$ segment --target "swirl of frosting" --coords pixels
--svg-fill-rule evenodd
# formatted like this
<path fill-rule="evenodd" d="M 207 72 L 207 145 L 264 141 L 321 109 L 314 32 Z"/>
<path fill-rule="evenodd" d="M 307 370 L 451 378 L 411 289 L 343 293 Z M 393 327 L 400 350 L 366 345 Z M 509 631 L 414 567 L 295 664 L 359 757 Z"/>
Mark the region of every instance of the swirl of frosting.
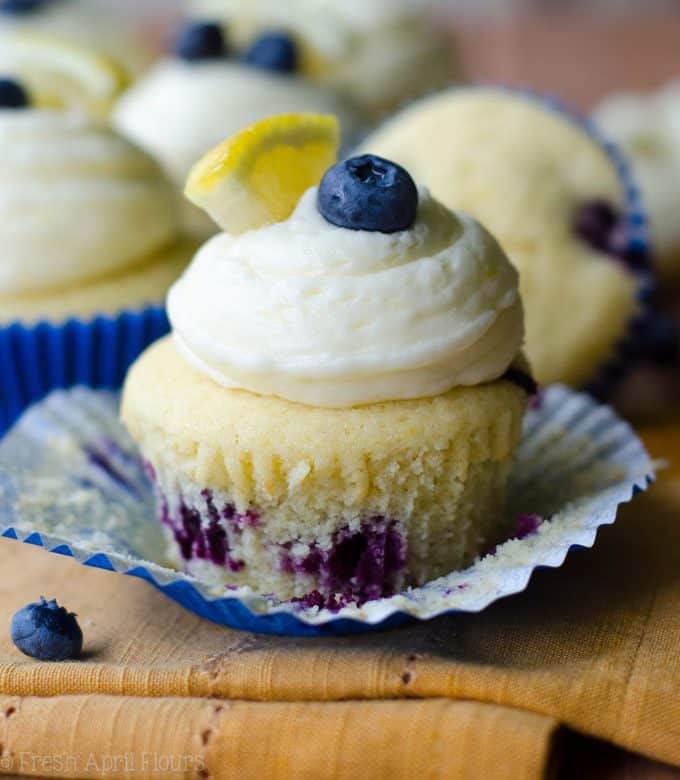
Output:
<path fill-rule="evenodd" d="M 305 193 L 290 219 L 235 237 L 221 233 L 203 246 L 184 275 L 169 292 L 168 307 L 177 347 L 190 363 L 222 385 L 321 407 L 344 407 L 385 401 L 434 396 L 460 385 L 472 385 L 496 379 L 503 374 L 519 352 L 523 338 L 523 315 L 516 272 L 495 240 L 472 217 L 452 214 L 422 189 L 416 222 L 410 230 L 390 234 L 342 229 L 329 224 L 316 209 L 316 187 Z"/>
<path fill-rule="evenodd" d="M 35 293 L 64 287 L 143 262 L 153 253 L 175 240 L 177 233 L 177 201 L 172 188 L 153 161 L 132 145 L 107 129 L 92 125 L 81 117 L 48 111 L 27 110 L 23 111 L 0 111 L 0 144 L 3 150 L 3 160 L 0 169 L 0 295 Z"/>

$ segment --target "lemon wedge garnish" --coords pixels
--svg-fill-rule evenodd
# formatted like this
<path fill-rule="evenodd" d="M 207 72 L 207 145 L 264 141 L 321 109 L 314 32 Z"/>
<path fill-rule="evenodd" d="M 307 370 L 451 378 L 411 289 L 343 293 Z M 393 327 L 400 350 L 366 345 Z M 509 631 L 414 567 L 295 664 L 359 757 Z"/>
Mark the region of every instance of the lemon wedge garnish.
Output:
<path fill-rule="evenodd" d="M 3 34 L 0 44 L 0 74 L 15 78 L 25 85 L 31 95 L 32 103 L 39 107 L 79 109 L 96 118 L 105 118 L 117 96 L 124 90 L 128 83 L 128 78 L 123 68 L 107 56 L 86 47 L 81 47 L 51 36 L 33 32 L 21 32 Z"/>
<path fill-rule="evenodd" d="M 290 216 L 302 194 L 311 187 L 319 183 L 326 170 L 336 162 L 340 136 L 339 125 L 336 117 L 309 113 L 281 115 L 267 118 L 236 134 L 205 155 L 192 169 L 185 190 L 186 197 L 206 211 L 221 228 L 234 235 L 283 220 Z"/>

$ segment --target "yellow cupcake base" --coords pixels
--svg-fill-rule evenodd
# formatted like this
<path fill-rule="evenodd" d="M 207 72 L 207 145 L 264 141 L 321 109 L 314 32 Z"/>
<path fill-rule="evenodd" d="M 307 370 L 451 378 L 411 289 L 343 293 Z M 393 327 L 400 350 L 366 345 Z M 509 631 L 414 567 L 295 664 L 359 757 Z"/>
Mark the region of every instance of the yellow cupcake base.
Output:
<path fill-rule="evenodd" d="M 511 382 L 498 381 L 474 388 L 458 388 L 435 398 L 377 404 L 349 409 L 321 409 L 221 387 L 194 370 L 177 352 L 170 338 L 151 347 L 132 368 L 125 386 L 122 417 L 150 465 L 159 498 L 159 515 L 169 529 L 172 549 L 185 568 L 207 581 L 244 585 L 285 598 L 359 590 L 358 583 L 370 567 L 369 584 L 381 590 L 376 597 L 426 581 L 467 564 L 501 533 L 506 473 L 520 437 L 526 394 Z M 384 582 L 374 575 L 375 560 L 381 556 L 387 561 Z"/>

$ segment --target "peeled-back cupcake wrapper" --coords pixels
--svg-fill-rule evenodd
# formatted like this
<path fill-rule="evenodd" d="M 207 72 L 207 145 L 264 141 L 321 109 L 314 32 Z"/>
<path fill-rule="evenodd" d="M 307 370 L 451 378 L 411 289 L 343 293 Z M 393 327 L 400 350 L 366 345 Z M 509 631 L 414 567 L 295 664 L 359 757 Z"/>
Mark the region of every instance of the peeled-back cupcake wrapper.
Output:
<path fill-rule="evenodd" d="M 0 436 L 4 433 L 26 408 L 56 389 L 82 385 L 98 388 L 120 388 L 128 368 L 146 347 L 169 331 L 169 324 L 163 307 L 152 306 L 139 311 L 124 312 L 114 317 L 101 316 L 89 321 L 71 319 L 61 325 L 44 322 L 33 325 L 25 325 L 18 322 L 0 327 Z"/>
<path fill-rule="evenodd" d="M 155 517 L 153 494 L 138 451 L 118 419 L 117 395 L 83 388 L 57 392 L 28 411 L 0 445 L 0 534 L 75 558 L 83 564 L 145 579 L 185 608 L 215 622 L 243 630 L 288 635 L 341 634 L 394 625 L 410 619 L 427 620 L 449 612 L 478 612 L 500 598 L 525 590 L 536 567 L 560 567 L 571 548 L 592 547 L 599 527 L 614 522 L 618 507 L 651 484 L 655 466 L 631 428 L 609 408 L 561 386 L 553 386 L 536 398 L 526 416 L 523 437 L 510 478 L 507 511 L 514 537 L 479 559 L 473 566 L 396 595 L 333 612 L 286 602 L 242 588 L 215 588 L 165 566 L 165 535 Z"/>

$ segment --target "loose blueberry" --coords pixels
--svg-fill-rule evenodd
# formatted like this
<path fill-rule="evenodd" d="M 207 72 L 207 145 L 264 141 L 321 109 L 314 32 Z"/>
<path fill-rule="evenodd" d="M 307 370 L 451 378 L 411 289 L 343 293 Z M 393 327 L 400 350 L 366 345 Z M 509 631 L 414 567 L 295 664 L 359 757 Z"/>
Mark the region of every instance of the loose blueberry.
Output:
<path fill-rule="evenodd" d="M 83 639 L 82 633 L 75 616 L 64 608 L 58 606 L 56 600 L 48 601 L 41 597 L 40 602 L 30 604 L 22 608 L 14 615 L 11 625 L 11 638 L 15 645 L 26 655 L 44 661 L 61 661 L 78 657 L 82 649 Z"/>
<path fill-rule="evenodd" d="M 30 102 L 28 94 L 21 84 L 14 80 L 9 78 L 0 78 L 0 109 L 21 109 L 27 107 Z"/>
<path fill-rule="evenodd" d="M 38 10 L 44 5 L 46 4 L 46 0 L 0 0 L 0 13 L 13 14 L 19 15 L 32 13 Z"/>
<path fill-rule="evenodd" d="M 292 73 L 297 70 L 299 57 L 296 43 L 290 36 L 284 33 L 270 32 L 262 35 L 254 41 L 245 56 L 245 63 L 257 67 L 282 73 Z"/>
<path fill-rule="evenodd" d="M 181 31 L 175 42 L 174 49 L 175 54 L 186 61 L 197 61 L 223 58 L 227 53 L 227 47 L 221 27 L 217 24 L 204 22 L 188 25 Z"/>
<path fill-rule="evenodd" d="M 318 210 L 327 221 L 339 227 L 356 230 L 391 233 L 409 229 L 415 221 L 418 207 L 418 193 L 415 183 L 407 171 L 395 163 L 373 155 L 367 154 L 343 161 L 329 169 L 324 176 L 319 187 L 317 202 Z"/>

